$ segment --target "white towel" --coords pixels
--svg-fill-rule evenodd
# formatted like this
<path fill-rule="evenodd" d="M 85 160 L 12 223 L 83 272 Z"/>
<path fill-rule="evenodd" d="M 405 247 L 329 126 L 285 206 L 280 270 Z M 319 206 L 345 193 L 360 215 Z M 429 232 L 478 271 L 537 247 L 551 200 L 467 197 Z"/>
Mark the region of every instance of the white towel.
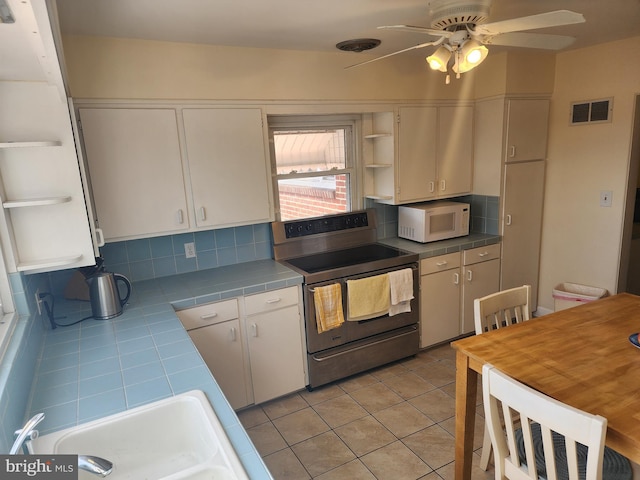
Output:
<path fill-rule="evenodd" d="M 413 293 L 413 273 L 411 268 L 394 271 L 389 273 L 390 294 L 391 302 L 389 310 L 389 316 L 393 316 L 402 313 L 411 311 L 410 300 L 414 298 Z"/>

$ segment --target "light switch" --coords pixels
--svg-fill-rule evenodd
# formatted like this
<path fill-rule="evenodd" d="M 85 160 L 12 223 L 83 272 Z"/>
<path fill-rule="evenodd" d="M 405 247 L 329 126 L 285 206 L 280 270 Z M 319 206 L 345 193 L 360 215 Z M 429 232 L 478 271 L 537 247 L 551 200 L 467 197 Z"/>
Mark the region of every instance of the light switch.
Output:
<path fill-rule="evenodd" d="M 600 206 L 603 207 L 611 207 L 612 205 L 612 191 L 601 191 L 600 194 Z"/>

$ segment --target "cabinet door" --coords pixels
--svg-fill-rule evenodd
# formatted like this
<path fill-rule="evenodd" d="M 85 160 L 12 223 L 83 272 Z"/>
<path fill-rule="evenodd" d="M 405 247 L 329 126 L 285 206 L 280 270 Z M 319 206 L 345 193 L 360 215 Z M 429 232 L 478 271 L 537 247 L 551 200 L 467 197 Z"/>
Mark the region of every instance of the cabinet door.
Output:
<path fill-rule="evenodd" d="M 421 276 L 420 296 L 421 320 L 421 342 L 420 347 L 424 348 L 457 337 L 459 333 L 460 311 L 460 268 L 453 269 Z"/>
<path fill-rule="evenodd" d="M 304 362 L 302 346 L 301 322 L 298 305 L 246 317 L 246 322 L 254 399 L 254 403 L 257 404 L 295 391 L 304 388 L 305 384 Z"/>
<path fill-rule="evenodd" d="M 549 101 L 545 99 L 510 99 L 507 108 L 507 133 L 505 162 L 532 160 L 546 159 L 549 106 Z"/>
<path fill-rule="evenodd" d="M 464 265 L 462 274 L 463 278 L 462 315 L 461 334 L 471 333 L 475 331 L 474 312 L 474 300 L 500 290 L 500 259 L 495 259 L 487 261 L 465 266 Z"/>
<path fill-rule="evenodd" d="M 441 197 L 448 197 L 470 192 L 472 188 L 473 138 L 473 106 L 456 106 L 454 107 L 440 107 L 438 114 L 437 167 L 437 194 Z"/>
<path fill-rule="evenodd" d="M 231 405 L 235 410 L 249 404 L 245 383 L 245 372 L 239 319 L 233 320 L 187 331 L 190 337 Z"/>
<path fill-rule="evenodd" d="M 265 147 L 262 124 L 262 115 L 259 109 L 187 109 L 183 110 L 187 154 L 191 181 L 196 227 L 250 224 L 273 220 L 270 198 L 270 179 Z"/>
<path fill-rule="evenodd" d="M 397 197 L 401 203 L 423 200 L 436 197 L 436 145 L 437 123 L 437 107 L 403 107 L 399 109 L 400 121 L 398 131 Z"/>
<path fill-rule="evenodd" d="M 180 232 L 188 229 L 187 207 L 175 111 L 168 109 L 79 109 L 82 132 L 98 221 L 106 239 L 110 240 Z"/>
<path fill-rule="evenodd" d="M 501 288 L 506 289 L 528 284 L 532 286 L 532 310 L 536 311 L 537 305 L 538 280 L 543 204 L 545 161 L 530 162 L 505 164 L 502 224 L 502 281 Z"/>

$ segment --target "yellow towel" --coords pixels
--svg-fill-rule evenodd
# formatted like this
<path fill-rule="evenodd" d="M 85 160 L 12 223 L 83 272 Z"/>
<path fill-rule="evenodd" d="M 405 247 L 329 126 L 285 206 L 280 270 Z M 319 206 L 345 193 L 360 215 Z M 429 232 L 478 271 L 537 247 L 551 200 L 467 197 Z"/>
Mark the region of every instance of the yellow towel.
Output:
<path fill-rule="evenodd" d="M 338 328 L 344 321 L 341 287 L 339 283 L 314 288 L 314 298 L 316 321 L 318 333 L 322 333 L 331 329 Z"/>
<path fill-rule="evenodd" d="M 347 320 L 354 321 L 365 320 L 387 314 L 390 304 L 390 295 L 389 276 L 384 274 L 355 280 L 347 280 L 348 306 L 348 316 Z"/>
<path fill-rule="evenodd" d="M 411 268 L 408 268 L 400 270 L 389 272 L 390 287 L 391 305 L 389 311 L 389 316 L 393 316 L 402 313 L 411 311 L 410 300 L 414 298 L 413 293 L 413 273 Z"/>

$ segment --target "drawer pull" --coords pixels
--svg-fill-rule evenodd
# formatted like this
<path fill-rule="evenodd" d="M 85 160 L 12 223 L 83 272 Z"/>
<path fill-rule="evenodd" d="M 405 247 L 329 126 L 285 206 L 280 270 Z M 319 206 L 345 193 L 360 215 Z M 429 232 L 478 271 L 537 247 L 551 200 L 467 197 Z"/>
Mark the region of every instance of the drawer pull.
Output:
<path fill-rule="evenodd" d="M 455 285 L 459 285 L 460 281 L 460 277 L 459 273 L 454 273 L 454 283 Z"/>
<path fill-rule="evenodd" d="M 234 327 L 233 326 L 230 330 L 230 337 L 232 342 L 235 342 L 237 337 L 236 336 L 236 328 Z"/>
<path fill-rule="evenodd" d="M 440 261 L 436 263 L 436 266 L 440 267 L 445 266 L 449 263 L 446 261 Z"/>
<path fill-rule="evenodd" d="M 471 270 L 470 269 L 467 273 L 467 279 L 470 283 L 471 282 L 473 278 L 473 274 Z"/>
<path fill-rule="evenodd" d="M 205 320 L 213 318 L 219 315 L 215 312 L 212 313 L 206 314 L 201 315 L 200 318 L 201 320 Z"/>
<path fill-rule="evenodd" d="M 477 256 L 484 257 L 486 256 L 489 255 L 489 252 L 486 251 L 482 253 L 477 254 L 479 255 Z"/>
<path fill-rule="evenodd" d="M 281 298 L 275 298 L 267 300 L 266 299 L 266 303 L 269 304 L 273 304 L 277 303 L 281 301 Z"/>

